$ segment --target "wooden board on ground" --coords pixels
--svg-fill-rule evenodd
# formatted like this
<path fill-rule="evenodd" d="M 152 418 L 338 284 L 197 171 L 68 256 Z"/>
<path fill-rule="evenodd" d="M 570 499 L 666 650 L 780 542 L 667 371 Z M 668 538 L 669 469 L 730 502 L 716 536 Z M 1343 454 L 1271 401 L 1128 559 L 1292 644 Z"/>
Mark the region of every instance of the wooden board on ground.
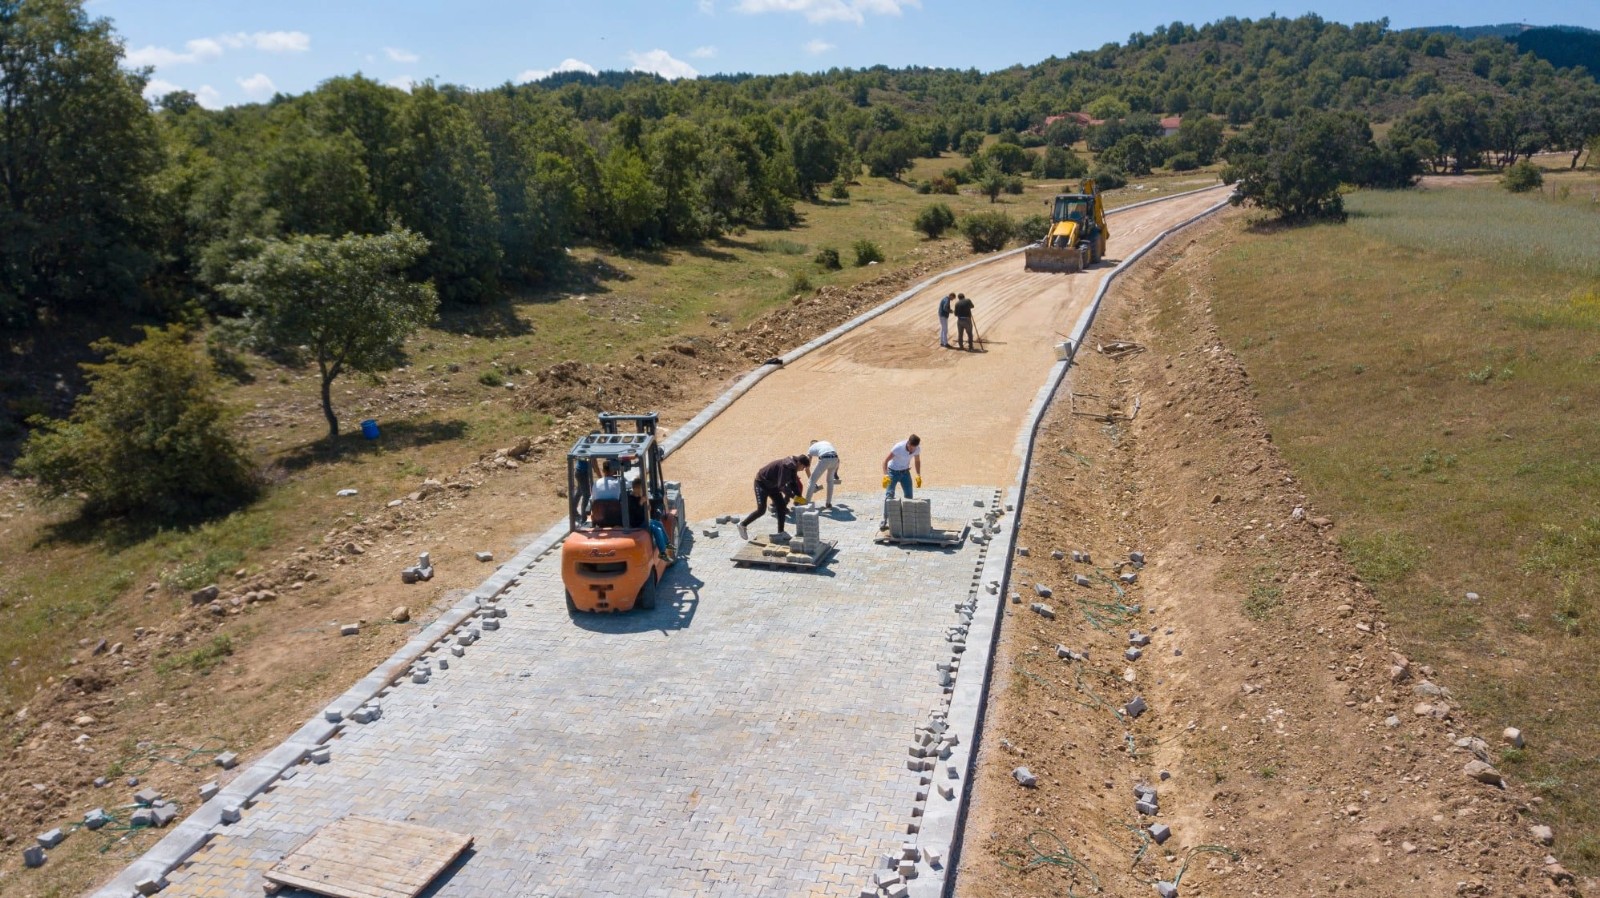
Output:
<path fill-rule="evenodd" d="M 899 544 L 925 545 L 949 547 L 959 545 L 966 539 L 969 525 L 960 521 L 935 519 L 931 521 L 930 534 L 926 537 L 893 537 L 887 527 L 881 528 L 873 542 L 884 545 Z"/>
<path fill-rule="evenodd" d="M 474 837 L 409 823 L 352 815 L 325 825 L 263 875 L 267 881 L 333 898 L 414 898 L 472 844 Z"/>
<path fill-rule="evenodd" d="M 803 570 L 813 570 L 825 563 L 837 549 L 837 540 L 820 540 L 820 551 L 814 558 L 806 555 L 767 555 L 763 551 L 773 544 L 768 536 L 759 536 L 740 546 L 732 557 L 733 564 L 741 566 L 757 566 L 778 569 Z"/>

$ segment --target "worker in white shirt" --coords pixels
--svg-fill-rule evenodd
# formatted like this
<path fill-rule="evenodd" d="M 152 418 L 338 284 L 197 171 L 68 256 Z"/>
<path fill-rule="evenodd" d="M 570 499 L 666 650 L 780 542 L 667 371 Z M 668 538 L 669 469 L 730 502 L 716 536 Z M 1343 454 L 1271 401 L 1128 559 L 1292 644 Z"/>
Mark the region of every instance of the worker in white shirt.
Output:
<path fill-rule="evenodd" d="M 912 469 L 915 468 L 915 485 L 921 488 L 920 453 L 920 436 L 913 434 L 906 439 L 895 444 L 883 461 L 883 485 L 886 491 L 886 499 L 894 499 L 896 485 L 903 487 L 906 499 L 913 499 L 913 484 Z"/>
<path fill-rule="evenodd" d="M 823 440 L 811 440 L 807 455 L 812 459 L 812 470 L 805 496 L 806 503 L 811 503 L 821 484 L 826 484 L 826 499 L 825 508 L 831 510 L 834 487 L 841 479 L 838 473 L 839 457 L 836 448 L 830 443 Z"/>

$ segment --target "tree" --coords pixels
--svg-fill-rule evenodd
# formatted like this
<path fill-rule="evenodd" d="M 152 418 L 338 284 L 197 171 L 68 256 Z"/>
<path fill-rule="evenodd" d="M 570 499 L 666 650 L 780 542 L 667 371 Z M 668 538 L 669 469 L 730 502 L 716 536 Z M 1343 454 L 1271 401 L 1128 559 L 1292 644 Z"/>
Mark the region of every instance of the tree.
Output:
<path fill-rule="evenodd" d="M 394 207 L 403 226 L 427 237 L 428 252 L 420 262 L 419 274 L 435 282 L 444 300 L 472 303 L 483 301 L 497 293 L 501 254 L 498 241 L 499 227 L 490 160 L 481 132 L 462 108 L 448 101 L 442 91 L 426 86 L 417 88 L 399 116 L 398 127 L 403 136 L 395 149 L 393 171 L 399 191 Z"/>
<path fill-rule="evenodd" d="M 1030 168 L 1032 164 L 1032 156 L 1026 150 L 1016 143 L 999 142 L 989 147 L 982 155 L 983 165 L 1009 175 L 1016 174 Z"/>
<path fill-rule="evenodd" d="M 997 169 L 990 168 L 984 170 L 976 182 L 983 195 L 987 196 L 991 204 L 995 203 L 1000 195 L 1005 189 L 1007 182 L 1007 178 L 1005 174 Z"/>
<path fill-rule="evenodd" d="M 1339 191 L 1340 183 L 1357 180 L 1359 165 L 1365 155 L 1375 151 L 1365 120 L 1352 113 L 1329 113 L 1303 109 L 1289 120 L 1262 119 L 1228 142 L 1223 151 L 1228 163 L 1222 174 L 1224 182 L 1235 185 L 1234 204 L 1252 204 L 1278 212 L 1284 218 L 1292 221 L 1319 218 L 1343 219 L 1343 206 Z"/>
<path fill-rule="evenodd" d="M 955 223 L 955 217 L 949 206 L 943 203 L 933 203 L 919 212 L 913 225 L 916 230 L 926 235 L 927 239 L 937 239 Z"/>
<path fill-rule="evenodd" d="M 817 200 L 819 186 L 832 182 L 839 172 L 846 155 L 845 146 L 830 130 L 826 122 L 817 117 L 806 117 L 795 126 L 790 135 L 790 144 L 795 182 L 801 196 L 808 200 Z"/>
<path fill-rule="evenodd" d="M 872 138 L 863 156 L 871 175 L 896 180 L 909 169 L 919 154 L 920 149 L 914 137 L 905 131 L 894 131 L 879 134 Z"/>
<path fill-rule="evenodd" d="M 80 0 L 0 0 L 0 236 L 0 326 L 36 321 L 39 315 L 66 309 L 93 312 L 109 301 L 136 305 L 140 280 L 152 262 L 144 247 L 153 210 L 150 179 L 161 164 L 153 119 L 141 94 L 149 73 L 131 73 L 118 68 L 121 47 L 106 19 L 88 19 Z"/>
<path fill-rule="evenodd" d="M 1224 140 L 1224 131 L 1222 122 L 1207 115 L 1192 115 L 1181 118 L 1177 136 L 1177 143 L 1180 150 L 1193 153 L 1200 165 L 1210 165 Z"/>
<path fill-rule="evenodd" d="M 225 295 L 245 309 L 260 346 L 292 354 L 303 348 L 319 365 L 322 407 L 328 424 L 330 444 L 338 439 L 338 421 L 331 402 L 331 383 L 347 369 L 368 374 L 389 369 L 399 360 L 404 340 L 434 317 L 439 301 L 432 284 L 410 282 L 406 273 L 428 251 L 428 240 L 404 229 L 377 236 L 351 235 L 337 239 L 324 236 L 303 236 L 263 242 L 257 255 L 234 266 L 232 281 L 221 288 Z"/>
<path fill-rule="evenodd" d="M 103 339 L 93 349 L 106 354 L 105 362 L 84 365 L 88 384 L 65 421 L 35 421 L 37 429 L 30 435 L 16 469 L 21 475 L 35 478 L 41 488 L 55 494 L 85 494 L 85 511 L 92 515 L 126 514 L 161 522 L 182 522 L 225 511 L 254 496 L 258 483 L 244 448 L 232 438 L 229 427 L 234 416 L 217 398 L 210 363 L 189 344 L 182 326 L 165 329 L 146 328 L 143 341 L 126 347 Z"/>
<path fill-rule="evenodd" d="M 273 206 L 279 213 L 280 224 L 289 233 L 338 235 L 353 232 L 368 232 L 376 226 L 374 203 L 359 141 L 346 131 L 330 136 L 318 135 L 302 124 L 288 131 L 267 155 L 262 173 L 262 185 Z"/>

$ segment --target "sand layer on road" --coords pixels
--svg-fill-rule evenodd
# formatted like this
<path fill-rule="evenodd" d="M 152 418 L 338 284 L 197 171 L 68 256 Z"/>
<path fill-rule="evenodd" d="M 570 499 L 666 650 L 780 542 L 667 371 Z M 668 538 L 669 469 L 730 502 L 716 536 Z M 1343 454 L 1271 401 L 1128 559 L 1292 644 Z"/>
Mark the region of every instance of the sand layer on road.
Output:
<path fill-rule="evenodd" d="M 1013 450 L 1020 425 L 1056 359 L 1053 348 L 1072 328 L 1115 263 L 1170 226 L 1194 216 L 1220 199 L 1221 190 L 1211 190 L 1134 209 L 1111 217 L 1107 261 L 1073 276 L 1025 271 L 1020 256 L 1002 258 L 939 281 L 898 307 L 768 377 L 673 454 L 667 465 L 668 478 L 683 481 L 692 517 L 748 511 L 752 507 L 751 482 L 758 467 L 783 455 L 805 452 L 810 439 L 826 439 L 839 449 L 845 489 L 862 490 L 880 481 L 882 459 L 892 444 L 914 432 L 923 438 L 923 474 L 927 485 L 1002 485 L 1014 480 L 1020 461 Z M 946 292 L 963 292 L 973 299 L 982 346 L 978 352 L 940 349 L 937 340 L 936 301 Z"/>

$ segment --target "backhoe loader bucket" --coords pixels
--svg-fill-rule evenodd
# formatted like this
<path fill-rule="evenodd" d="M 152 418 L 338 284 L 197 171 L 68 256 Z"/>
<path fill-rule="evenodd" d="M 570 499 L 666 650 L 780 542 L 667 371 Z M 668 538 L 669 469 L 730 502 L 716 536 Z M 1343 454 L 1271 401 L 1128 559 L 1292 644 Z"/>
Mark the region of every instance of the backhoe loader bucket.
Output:
<path fill-rule="evenodd" d="M 1028 247 L 1025 251 L 1025 269 L 1031 271 L 1074 273 L 1084 270 L 1086 266 L 1085 250 L 1081 247 L 1061 248 L 1039 245 Z"/>

